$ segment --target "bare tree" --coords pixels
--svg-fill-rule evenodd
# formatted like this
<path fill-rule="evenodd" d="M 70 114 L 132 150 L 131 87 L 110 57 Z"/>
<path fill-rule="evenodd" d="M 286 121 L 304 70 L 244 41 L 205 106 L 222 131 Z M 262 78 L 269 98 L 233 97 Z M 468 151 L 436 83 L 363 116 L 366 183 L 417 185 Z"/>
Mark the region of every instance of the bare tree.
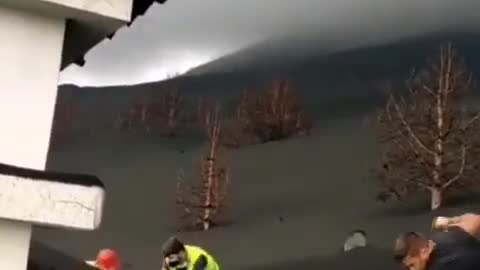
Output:
<path fill-rule="evenodd" d="M 159 101 L 155 103 L 155 116 L 162 128 L 163 132 L 170 136 L 175 136 L 181 124 L 184 111 L 184 97 L 180 93 L 177 88 L 171 88 L 163 91 L 159 98 Z"/>
<path fill-rule="evenodd" d="M 250 126 L 263 142 L 279 140 L 290 136 L 301 130 L 302 113 L 303 115 L 298 97 L 294 92 L 292 85 L 289 81 L 277 80 L 272 83 L 270 88 L 257 97 L 255 101 L 254 109 L 251 113 Z"/>
<path fill-rule="evenodd" d="M 266 142 L 284 139 L 300 133 L 307 132 L 311 129 L 312 123 L 307 120 L 298 95 L 291 83 L 287 80 L 275 80 L 265 89 L 256 94 L 251 91 L 244 91 L 241 97 L 237 108 L 234 115 L 234 123 L 233 127 L 234 131 L 231 131 L 232 127 L 229 128 L 230 133 L 237 136 L 229 136 L 231 145 L 238 146 L 245 143 L 243 140 L 247 139 L 250 143 L 256 141 Z M 246 134 L 255 136 L 258 140 L 253 140 Z"/>
<path fill-rule="evenodd" d="M 256 144 L 260 142 L 260 138 L 252 131 L 251 127 L 253 126 L 251 121 L 250 112 L 253 111 L 253 95 L 250 95 L 248 91 L 244 90 L 235 108 L 231 117 L 223 121 L 223 126 L 224 126 L 221 138 L 221 144 L 226 147 L 231 148 L 238 148 L 247 145 L 251 145 Z"/>
<path fill-rule="evenodd" d="M 220 157 L 220 146 L 219 141 L 222 130 L 219 107 L 216 107 L 214 111 L 211 111 L 205 115 L 205 127 L 209 142 L 207 154 L 202 158 L 198 176 L 194 180 L 198 181 L 192 185 L 186 185 L 183 172 L 179 174 L 177 185 L 177 195 L 176 204 L 181 208 L 182 218 L 187 218 L 194 227 L 204 230 L 208 230 L 213 226 L 219 224 L 219 218 L 223 212 L 225 206 L 229 176 L 228 170 L 224 159 Z"/>
<path fill-rule="evenodd" d="M 395 95 L 391 91 L 385 107 L 378 116 L 379 132 L 379 139 L 384 151 L 381 168 L 375 171 L 376 179 L 380 181 L 382 190 L 378 198 L 384 200 L 393 197 L 400 199 L 409 194 L 421 191 L 430 193 L 432 210 L 440 207 L 447 192 L 455 189 L 467 187 L 477 181 L 479 171 L 480 151 L 478 135 L 480 131 L 479 114 L 466 109 L 462 103 L 464 97 L 471 84 L 471 75 L 467 72 L 464 64 L 450 43 L 441 47 L 438 59 L 408 82 L 406 99 Z"/>
<path fill-rule="evenodd" d="M 151 103 L 151 99 L 147 96 L 143 95 L 135 98 L 129 103 L 126 111 L 118 117 L 115 121 L 115 128 L 123 130 L 129 132 L 143 132 L 150 133 L 151 129 L 151 122 L 150 124 L 151 116 L 151 110 L 152 108 Z"/>
<path fill-rule="evenodd" d="M 183 124 L 184 110 L 184 98 L 179 92 L 177 88 L 171 88 L 148 95 L 143 95 L 134 99 L 129 103 L 127 111 L 119 116 L 116 120 L 115 127 L 131 132 L 138 132 L 151 133 L 154 131 L 164 135 L 175 136 Z"/>
<path fill-rule="evenodd" d="M 191 111 L 190 121 L 194 123 L 195 127 L 203 132 L 204 132 L 205 128 L 205 120 L 207 115 L 214 111 L 217 105 L 217 104 L 210 100 L 203 97 L 199 97 L 196 101 L 195 105 L 195 110 Z M 223 134 L 223 129 L 222 132 Z"/>

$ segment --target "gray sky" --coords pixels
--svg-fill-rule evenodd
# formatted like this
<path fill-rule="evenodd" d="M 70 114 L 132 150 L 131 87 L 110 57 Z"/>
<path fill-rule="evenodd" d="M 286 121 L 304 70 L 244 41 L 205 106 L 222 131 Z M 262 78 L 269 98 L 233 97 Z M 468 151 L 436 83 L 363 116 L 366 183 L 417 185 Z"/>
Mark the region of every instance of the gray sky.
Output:
<path fill-rule="evenodd" d="M 80 85 L 104 85 L 133 84 L 148 81 L 157 81 L 174 74 L 184 72 L 188 69 L 263 40 L 267 38 L 294 33 L 316 34 L 324 37 L 340 37 L 355 44 L 381 41 L 406 35 L 450 28 L 454 29 L 479 28 L 480 18 L 480 0 L 474 0 L 244 0 L 240 1 L 228 0 L 169 0 L 163 5 L 154 5 L 144 17 L 139 17 L 131 27 L 121 29 L 112 40 L 106 40 L 90 51 L 86 56 L 86 64 L 83 68 L 73 65 L 62 71 L 60 83 L 74 83 Z"/>

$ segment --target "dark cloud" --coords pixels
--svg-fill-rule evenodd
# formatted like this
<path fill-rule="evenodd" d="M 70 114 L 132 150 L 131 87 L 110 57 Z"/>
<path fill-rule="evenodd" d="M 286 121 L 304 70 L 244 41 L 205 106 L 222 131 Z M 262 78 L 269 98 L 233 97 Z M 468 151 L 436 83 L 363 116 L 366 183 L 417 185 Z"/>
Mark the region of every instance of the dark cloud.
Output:
<path fill-rule="evenodd" d="M 479 29 L 480 17 L 476 15 L 480 9 L 480 1 L 476 0 L 252 0 L 235 1 L 214 0 L 169 0 L 166 4 L 153 6 L 144 17 L 138 18 L 131 28 L 122 28 L 112 41 L 105 40 L 86 55 L 87 64 L 82 68 L 70 66 L 62 74 L 61 82 L 73 82 L 82 85 L 132 84 L 145 81 L 160 80 L 168 74 L 176 73 L 255 43 L 267 38 L 289 34 L 320 37 L 325 41 L 342 41 L 346 47 L 379 42 L 419 33 L 450 30 L 475 30 Z"/>

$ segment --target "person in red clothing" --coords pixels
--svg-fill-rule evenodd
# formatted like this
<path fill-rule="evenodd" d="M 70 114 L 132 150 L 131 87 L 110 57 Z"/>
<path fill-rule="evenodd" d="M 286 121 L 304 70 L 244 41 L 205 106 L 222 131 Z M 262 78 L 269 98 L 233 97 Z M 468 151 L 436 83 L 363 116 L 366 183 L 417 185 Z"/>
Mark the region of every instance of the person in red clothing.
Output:
<path fill-rule="evenodd" d="M 119 255 L 118 254 L 115 250 L 109 249 L 104 249 L 100 250 L 94 263 L 94 266 L 101 270 L 121 270 L 123 269 L 123 265 Z"/>

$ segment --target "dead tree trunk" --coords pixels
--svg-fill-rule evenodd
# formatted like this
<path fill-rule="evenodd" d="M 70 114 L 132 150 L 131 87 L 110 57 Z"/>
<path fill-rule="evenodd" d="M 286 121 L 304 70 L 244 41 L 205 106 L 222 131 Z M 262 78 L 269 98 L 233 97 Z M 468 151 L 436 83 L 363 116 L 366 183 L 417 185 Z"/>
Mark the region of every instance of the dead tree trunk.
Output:
<path fill-rule="evenodd" d="M 220 158 L 220 138 L 222 131 L 222 127 L 218 105 L 214 110 L 207 112 L 204 116 L 204 126 L 208 139 L 208 148 L 206 154 L 203 156 L 200 168 L 199 181 L 199 187 L 194 186 L 188 192 L 177 199 L 177 204 L 181 206 L 185 214 L 193 219 L 194 226 L 202 230 L 210 230 L 214 225 L 218 225 L 218 220 L 219 216 L 223 211 L 225 206 L 226 192 L 229 179 L 228 171 L 224 160 Z M 177 190 L 179 195 L 183 192 Z"/>
<path fill-rule="evenodd" d="M 434 210 L 439 209 L 442 203 L 442 189 L 440 188 L 432 188 L 431 191 L 431 209 Z"/>
<path fill-rule="evenodd" d="M 182 98 L 180 94 L 179 96 L 178 90 L 174 89 L 176 90 L 171 90 L 168 94 L 167 106 L 168 110 L 167 115 L 167 126 L 169 131 L 169 135 L 174 135 L 177 127 L 177 125 L 179 114 L 180 107 L 182 102 Z"/>
<path fill-rule="evenodd" d="M 209 150 L 208 154 L 206 158 L 207 164 L 207 175 L 206 188 L 207 190 L 205 200 L 203 220 L 203 230 L 209 230 L 211 223 L 212 199 L 214 188 L 215 182 L 216 166 L 215 166 L 218 149 L 218 144 L 220 136 L 221 130 L 221 125 L 219 119 L 219 111 L 217 106 L 214 112 L 210 112 L 206 114 L 205 124 L 209 140 Z"/>
<path fill-rule="evenodd" d="M 185 113 L 183 105 L 184 100 L 183 97 L 175 87 L 171 89 L 164 89 L 161 93 L 161 95 L 155 109 L 155 116 L 159 123 L 161 128 L 160 129 L 163 134 L 169 136 L 175 136 L 181 124 L 181 118 Z"/>
<path fill-rule="evenodd" d="M 431 206 L 432 210 L 439 208 L 442 202 L 442 191 L 441 184 L 443 176 L 442 173 L 444 166 L 444 123 L 445 114 L 448 109 L 449 103 L 448 96 L 450 89 L 452 66 L 452 62 L 454 58 L 452 54 L 452 48 L 450 44 L 446 48 L 441 50 L 440 55 L 440 70 L 444 71 L 438 78 L 438 84 L 437 86 L 438 90 L 434 92 L 435 96 L 436 120 L 436 134 L 434 160 L 433 181 L 434 186 L 432 189 L 432 204 Z"/>
<path fill-rule="evenodd" d="M 139 107 L 140 105 L 139 111 L 140 109 L 140 123 L 143 128 L 145 128 L 145 130 L 148 134 L 150 132 L 150 128 L 148 119 L 149 113 L 149 106 L 148 99 L 145 97 L 143 97 L 140 102 Z"/>

